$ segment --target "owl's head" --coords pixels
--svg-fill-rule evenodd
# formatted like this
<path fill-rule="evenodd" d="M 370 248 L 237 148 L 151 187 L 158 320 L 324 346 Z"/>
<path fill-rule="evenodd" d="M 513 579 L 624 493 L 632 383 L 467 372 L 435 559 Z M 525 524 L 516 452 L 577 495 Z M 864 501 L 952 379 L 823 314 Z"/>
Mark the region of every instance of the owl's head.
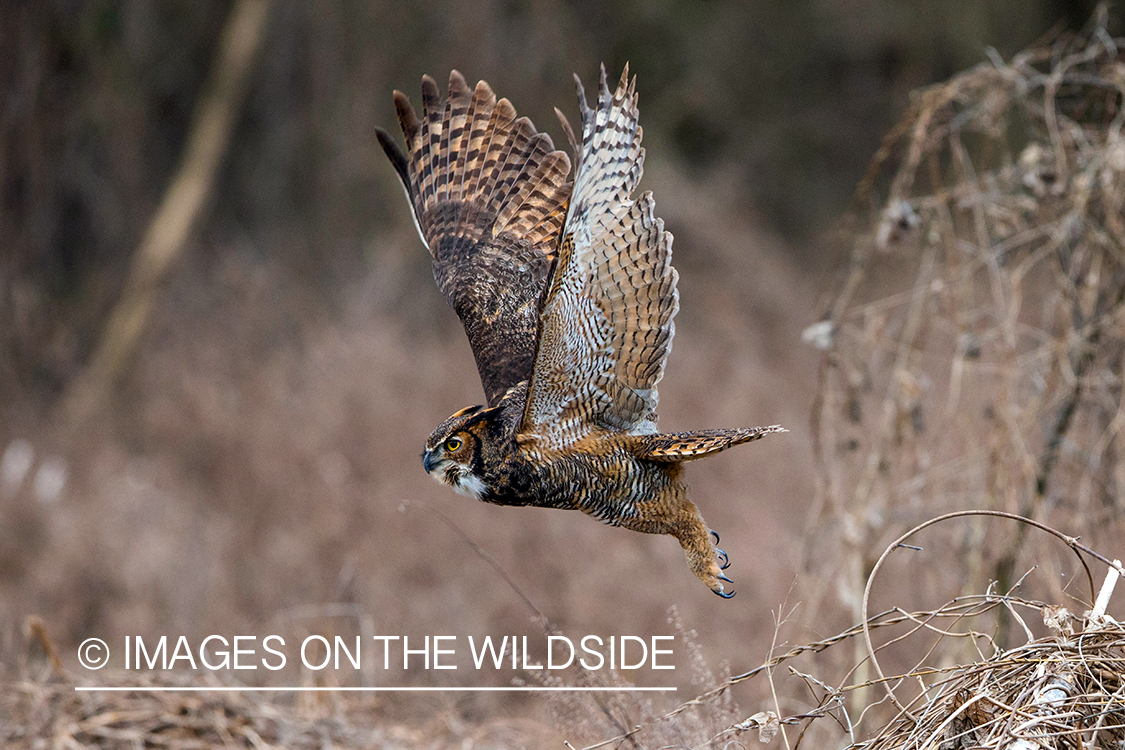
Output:
<path fill-rule="evenodd" d="M 490 491 L 484 479 L 484 468 L 485 442 L 488 438 L 490 415 L 496 410 L 480 406 L 471 406 L 454 413 L 433 431 L 427 440 L 422 457 L 424 469 L 436 480 L 449 485 L 457 492 L 476 499 L 485 499 Z"/>

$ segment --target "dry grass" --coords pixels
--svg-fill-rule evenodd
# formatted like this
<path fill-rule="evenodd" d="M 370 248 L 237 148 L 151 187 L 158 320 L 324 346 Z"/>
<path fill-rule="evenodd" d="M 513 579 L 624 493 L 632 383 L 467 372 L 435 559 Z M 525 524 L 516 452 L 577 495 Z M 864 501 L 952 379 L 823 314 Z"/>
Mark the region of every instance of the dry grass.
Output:
<path fill-rule="evenodd" d="M 283 748 L 301 750 L 331 747 L 346 750 L 364 748 L 451 750 L 469 747 L 503 749 L 517 747 L 559 746 L 558 735 L 547 725 L 528 720 L 495 718 L 469 725 L 459 722 L 448 709 L 437 708 L 430 719 L 392 720 L 370 699 L 344 694 L 318 693 L 313 701 L 291 695 L 234 691 L 182 692 L 76 692 L 72 680 L 22 681 L 6 685 L 0 708 L 7 720 L 0 728 L 0 743 L 17 750 L 157 747 L 172 750 L 207 750 L 211 748 Z M 165 673 L 117 673 L 102 676 L 100 685 L 151 688 L 212 687 L 239 687 L 216 678 Z"/>
<path fill-rule="evenodd" d="M 807 338 L 823 352 L 812 419 L 817 488 L 793 608 L 765 617 L 789 587 L 770 548 L 730 550 L 734 559 L 771 565 L 740 597 L 752 611 L 692 599 L 676 549 L 654 552 L 649 539 L 616 537 L 582 519 L 476 507 L 454 519 L 512 578 L 506 582 L 463 540 L 422 513 L 396 511 L 402 498 L 448 499 L 417 486 L 414 436 L 477 395 L 459 330 L 413 290 L 413 255 L 386 253 L 338 325 L 253 326 L 254 303 L 223 300 L 222 285 L 270 297 L 286 284 L 233 257 L 208 274 L 216 299 L 196 299 L 201 283 L 173 287 L 170 300 L 223 335 L 195 338 L 164 319 L 130 388 L 146 403 L 133 418 L 153 457 L 108 438 L 89 460 L 85 508 L 74 504 L 17 515 L 20 581 L 50 592 L 68 644 L 97 627 L 110 638 L 170 625 L 192 634 L 247 629 L 280 616 L 292 629 L 311 628 L 291 607 L 313 601 L 341 602 L 370 615 L 384 632 L 536 632 L 512 582 L 557 629 L 681 631 L 694 699 L 675 705 L 629 697 L 569 698 L 550 707 L 563 738 L 590 747 L 738 747 L 779 731 L 786 746 L 896 747 L 937 738 L 943 750 L 968 738 L 988 748 L 1022 730 L 1053 731 L 1057 742 L 1119 743 L 1121 630 L 1111 622 L 1090 620 L 1044 633 L 1027 613 L 1076 600 L 1089 607 L 1085 570 L 1025 524 L 961 516 L 924 529 L 921 551 L 899 548 L 899 530 L 963 507 L 1019 514 L 1108 550 L 1123 537 L 1125 393 L 1125 64 L 1100 15 L 1084 35 L 1052 38 L 1006 62 L 998 58 L 917 94 L 908 115 L 887 139 L 859 193 L 860 213 L 842 233 L 852 257 L 826 315 Z M 338 697 L 317 707 L 255 697 L 79 696 L 54 670 L 21 673 L 0 709 L 12 716 L 4 741 L 171 746 L 454 746 L 543 746 L 543 729 L 482 718 L 462 705 L 435 706 L 436 723 L 391 721 L 382 707 Z M 739 253 L 672 176 L 656 187 L 682 228 L 676 242 L 708 253 L 679 255 L 683 289 L 727 277 L 714 299 L 697 291 L 685 309 L 665 396 L 665 427 L 718 423 L 728 410 L 765 415 L 802 360 L 765 334 L 749 348 L 778 367 L 773 376 L 737 360 L 693 356 L 725 341 L 744 340 L 766 306 L 800 285 Z M 741 501 L 704 506 L 713 525 L 782 530 L 781 519 L 748 502 L 743 464 L 716 461 L 714 474 L 696 473 L 700 495 Z M 684 621 L 706 624 L 705 646 L 652 602 L 652 587 L 572 561 L 595 549 L 608 566 L 668 581 L 667 599 L 692 601 Z M 709 668 L 702 651 L 723 653 L 760 667 L 734 674 Z M 783 497 L 791 476 L 765 471 L 755 494 Z M 883 549 L 894 553 L 895 572 L 870 585 Z M 123 524 L 149 539 L 114 546 Z M 1033 721 L 1049 703 L 1069 724 Z M 735 294 L 760 273 L 755 303 Z M 785 536 L 762 533 L 763 545 L 785 548 Z M 38 563 L 45 536 L 58 557 Z M 27 593 L 0 592 L 25 611 Z M 409 603 L 409 615 L 390 611 L 386 602 Z M 184 424 L 193 424 L 193 442 L 183 451 Z M 428 393 L 421 407 L 403 393 Z"/>
<path fill-rule="evenodd" d="M 861 623 L 831 637 L 784 650 L 777 646 L 767 662 L 743 673 L 715 681 L 698 696 L 661 715 L 652 714 L 631 729 L 623 729 L 585 747 L 729 747 L 753 738 L 768 744 L 780 733 L 787 748 L 841 746 L 856 750 L 900 748 L 1002 748 L 1032 750 L 1043 747 L 1117 749 L 1125 733 L 1125 628 L 1105 613 L 1122 567 L 1054 529 L 1013 516 L 1008 519 L 1050 533 L 1072 547 L 1085 569 L 1086 556 L 1112 567 L 1094 609 L 1078 617 L 1062 607 L 992 592 L 960 596 L 932 610 L 910 612 L 897 607 L 865 618 Z M 863 660 L 846 670 L 835 686 L 827 683 L 816 655 L 847 645 L 864 654 Z M 768 680 L 772 702 L 749 716 L 730 699 L 733 686 L 757 679 Z M 917 526 L 886 548 L 868 582 L 865 604 L 881 565 L 910 538 L 927 527 L 993 511 L 965 511 L 946 515 Z M 1014 618 L 1026 636 L 1026 643 L 1006 649 L 998 642 L 1006 618 Z M 885 674 L 879 663 L 897 649 L 905 651 L 913 662 L 904 672 Z M 1051 635 L 1035 639 L 1028 625 L 1041 617 Z M 784 707 L 801 701 L 805 707 L 799 712 L 786 712 Z M 803 685 L 804 698 L 796 700 L 794 686 Z M 624 704 L 600 707 L 607 715 Z M 575 721 L 559 723 L 573 731 Z M 870 669 L 878 676 L 861 678 Z"/>

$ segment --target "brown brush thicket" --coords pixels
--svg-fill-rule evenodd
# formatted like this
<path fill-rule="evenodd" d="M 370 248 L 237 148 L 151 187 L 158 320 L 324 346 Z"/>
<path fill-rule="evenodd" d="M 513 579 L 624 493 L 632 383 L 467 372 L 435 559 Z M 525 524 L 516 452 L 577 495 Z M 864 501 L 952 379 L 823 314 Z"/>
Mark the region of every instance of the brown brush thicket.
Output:
<path fill-rule="evenodd" d="M 849 227 L 853 253 L 828 316 L 806 331 L 806 339 L 824 351 L 812 424 L 817 456 L 817 508 L 810 524 L 806 561 L 808 571 L 830 571 L 810 601 L 838 600 L 857 622 L 886 607 L 929 610 L 936 601 L 973 594 L 1018 595 L 1081 611 L 1093 604 L 1090 576 L 1058 540 L 1023 523 L 969 514 L 935 525 L 909 541 L 921 549 L 897 549 L 888 564 L 899 574 L 874 581 L 864 595 L 878 555 L 902 529 L 946 512 L 977 508 L 1022 516 L 1053 527 L 1112 558 L 1121 556 L 1125 525 L 1125 65 L 1121 41 L 1107 32 L 1104 8 L 1081 35 L 1059 35 L 1005 61 L 997 57 L 914 96 L 909 112 L 883 143 L 858 194 L 861 216 Z M 855 680 L 962 661 L 974 664 L 960 678 L 983 676 L 1005 690 L 1035 689 L 1029 674 L 1006 671 L 1010 650 L 1044 632 L 1041 615 L 992 606 L 987 619 L 960 612 L 951 630 L 979 635 L 960 639 L 887 638 L 879 671 L 858 639 L 851 655 Z M 1097 670 L 1095 650 L 1112 664 L 1120 658 L 1120 632 L 1098 633 L 1095 624 L 1087 666 L 1078 640 L 1048 635 L 1032 666 L 1072 659 L 1074 671 Z M 1102 709 L 1105 727 L 1122 721 L 1121 687 L 1074 691 L 1090 710 L 1059 714 L 1071 722 L 1060 747 L 1087 740 Z M 952 711 L 975 693 L 966 684 L 927 678 L 914 681 L 914 690 Z M 1004 694 L 983 701 L 995 735 L 971 735 L 985 747 L 1015 740 L 996 707 Z M 850 697 L 853 713 L 884 694 L 874 687 Z M 877 747 L 914 747 L 901 735 Z M 1111 747 L 1115 734 L 1102 732 L 1094 746 Z"/>
<path fill-rule="evenodd" d="M 1020 53 L 1009 62 L 995 58 L 913 97 L 909 113 L 888 136 L 859 192 L 872 220 L 855 225 L 850 265 L 825 320 L 806 331 L 806 338 L 824 351 L 813 421 L 817 455 L 818 510 L 811 523 L 807 559 L 810 570 L 830 559 L 839 572 L 825 580 L 854 609 L 875 556 L 892 534 L 920 519 L 963 508 L 999 509 L 1049 523 L 1095 546 L 1118 543 L 1125 528 L 1125 182 L 1125 66 L 1119 45 L 1099 20 L 1084 36 L 1067 36 Z M 965 524 L 916 582 L 981 592 L 992 582 L 1005 593 L 1033 563 L 1047 568 L 1051 599 L 1065 599 L 1067 578 L 1021 528 L 998 528 L 981 522 Z"/>

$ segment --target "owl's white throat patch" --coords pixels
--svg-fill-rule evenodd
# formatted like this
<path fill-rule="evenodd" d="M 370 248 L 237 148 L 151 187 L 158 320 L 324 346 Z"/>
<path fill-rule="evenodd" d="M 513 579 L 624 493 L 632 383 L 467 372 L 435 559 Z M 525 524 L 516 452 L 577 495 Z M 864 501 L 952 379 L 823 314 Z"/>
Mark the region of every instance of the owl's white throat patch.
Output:
<path fill-rule="evenodd" d="M 474 499 L 481 500 L 486 493 L 488 488 L 481 478 L 459 465 L 453 464 L 440 473 L 435 472 L 433 476 L 439 481 L 449 485 L 458 493 Z"/>
<path fill-rule="evenodd" d="M 461 474 L 458 481 L 454 486 L 455 491 L 466 496 L 479 500 L 487 493 L 487 487 L 481 478 L 471 473 Z"/>

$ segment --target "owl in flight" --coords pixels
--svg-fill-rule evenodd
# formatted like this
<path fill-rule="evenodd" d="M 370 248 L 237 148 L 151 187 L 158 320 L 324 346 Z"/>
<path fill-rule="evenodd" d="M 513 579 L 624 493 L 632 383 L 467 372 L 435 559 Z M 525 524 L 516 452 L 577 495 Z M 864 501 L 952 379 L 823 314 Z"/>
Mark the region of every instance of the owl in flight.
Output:
<path fill-rule="evenodd" d="M 672 236 L 655 215 L 651 192 L 632 200 L 645 160 L 634 85 L 625 69 L 615 91 L 609 90 L 603 65 L 596 107 L 591 109 L 576 75 L 582 123 L 580 142 L 560 111 L 556 110 L 576 158 L 573 179 L 570 159 L 482 80 L 471 91 L 460 73 L 452 71 L 444 103 L 433 78 L 423 77 L 421 118 L 402 92 L 393 95 L 406 146 L 405 154 L 384 130 L 376 135 L 403 184 L 420 236 L 430 253 L 436 282 L 466 329 L 488 404 L 461 409 L 439 425 L 428 438 L 422 458 L 426 472 L 464 495 L 502 505 L 578 509 L 608 524 L 647 533 L 673 535 L 681 544 L 692 572 L 715 593 L 729 599 L 728 557 L 688 496 L 681 464 L 784 429 L 777 426 L 674 433 L 656 431 L 658 387 L 671 346 L 678 303 L 677 273 L 670 263 Z"/>

